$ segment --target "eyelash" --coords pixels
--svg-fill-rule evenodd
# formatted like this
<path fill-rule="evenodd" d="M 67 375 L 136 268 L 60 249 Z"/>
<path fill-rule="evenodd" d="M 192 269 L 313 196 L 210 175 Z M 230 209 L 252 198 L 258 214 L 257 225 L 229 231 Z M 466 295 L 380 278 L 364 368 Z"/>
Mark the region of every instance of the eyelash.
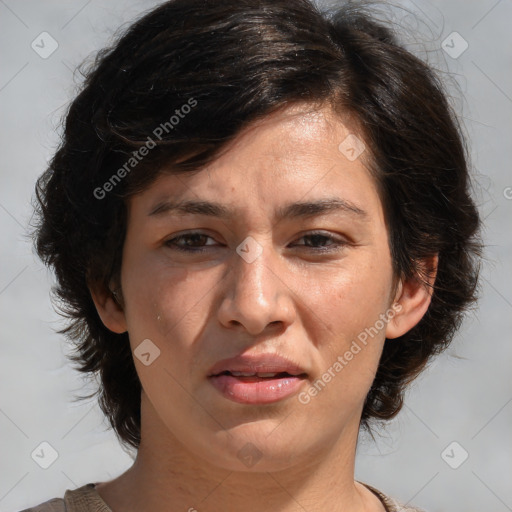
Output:
<path fill-rule="evenodd" d="M 200 236 L 213 239 L 208 235 L 201 232 L 189 232 L 167 240 L 164 244 L 171 249 L 189 253 L 194 253 L 198 254 L 208 252 L 208 250 L 203 247 L 195 248 L 177 245 L 176 241 L 189 239 L 191 237 Z M 318 253 L 325 253 L 338 251 L 348 244 L 346 241 L 322 232 L 312 232 L 299 238 L 299 240 L 304 238 L 305 239 L 311 237 L 320 237 L 328 241 L 333 242 L 329 249 L 324 247 L 315 249 L 314 247 L 303 246 Z M 214 246 L 205 246 L 209 248 Z"/>

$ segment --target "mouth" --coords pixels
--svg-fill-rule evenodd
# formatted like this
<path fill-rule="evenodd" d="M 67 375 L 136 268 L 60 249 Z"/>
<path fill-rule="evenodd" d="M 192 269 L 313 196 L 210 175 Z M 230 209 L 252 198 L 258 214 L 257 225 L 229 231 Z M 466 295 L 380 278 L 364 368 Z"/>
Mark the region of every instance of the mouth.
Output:
<path fill-rule="evenodd" d="M 304 373 L 299 374 L 295 374 L 284 371 L 280 372 L 252 372 L 230 371 L 226 370 L 218 374 L 210 376 L 213 377 L 217 377 L 223 375 L 230 375 L 238 378 L 242 381 L 247 382 L 258 382 L 265 379 L 276 379 L 294 377 L 305 377 L 308 375 Z"/>
<path fill-rule="evenodd" d="M 298 392 L 308 376 L 304 368 L 287 357 L 274 353 L 244 353 L 231 358 L 218 361 L 209 371 L 208 380 L 217 391 L 226 399 L 243 404 L 267 404 L 283 400 Z"/>
<path fill-rule="evenodd" d="M 220 373 L 209 377 L 210 382 L 216 390 L 220 392 L 222 396 L 232 401 L 243 404 L 267 404 L 277 402 L 297 393 L 303 382 L 307 377 L 307 373 L 302 373 L 294 375 L 285 371 L 281 372 L 250 372 L 224 371 Z"/>

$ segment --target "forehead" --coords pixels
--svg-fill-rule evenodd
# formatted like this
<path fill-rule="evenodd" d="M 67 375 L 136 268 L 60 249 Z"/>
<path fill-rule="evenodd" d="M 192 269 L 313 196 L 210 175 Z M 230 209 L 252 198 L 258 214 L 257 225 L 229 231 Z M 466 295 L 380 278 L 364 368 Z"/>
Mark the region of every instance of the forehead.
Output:
<path fill-rule="evenodd" d="M 327 106 L 315 108 L 307 104 L 297 104 L 281 110 L 251 124 L 239 133 L 237 137 L 223 149 L 221 156 L 210 167 L 221 166 L 227 159 L 231 165 L 239 161 L 246 165 L 248 155 L 254 164 L 266 167 L 267 172 L 282 170 L 279 165 L 284 159 L 284 163 L 287 167 L 291 162 L 309 161 L 313 159 L 322 163 L 330 162 L 334 163 L 340 163 L 340 156 L 344 156 L 340 151 L 339 145 L 355 131 L 350 126 L 348 120 L 342 120 Z"/>
<path fill-rule="evenodd" d="M 279 203 L 288 203 L 309 199 L 314 200 L 337 197 L 358 207 L 357 203 L 364 204 L 366 209 L 379 201 L 374 180 L 367 167 L 369 156 L 361 136 L 354 133 L 349 124 L 343 121 L 328 108 L 314 109 L 307 105 L 298 105 L 282 110 L 252 124 L 242 131 L 224 148 L 216 159 L 205 168 L 193 173 L 172 174 L 172 166 L 164 170 L 157 180 L 142 193 L 134 197 L 134 207 L 143 206 L 148 214 L 167 201 L 175 203 L 180 200 L 209 200 L 246 209 L 253 205 L 261 210 L 267 207 L 273 209 Z M 372 207 L 379 209 L 379 203 Z"/>

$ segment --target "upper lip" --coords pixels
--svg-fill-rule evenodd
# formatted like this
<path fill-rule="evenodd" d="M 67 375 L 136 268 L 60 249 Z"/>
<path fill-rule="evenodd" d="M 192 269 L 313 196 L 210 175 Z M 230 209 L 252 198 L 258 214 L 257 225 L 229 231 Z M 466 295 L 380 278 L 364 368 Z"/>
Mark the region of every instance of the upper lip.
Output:
<path fill-rule="evenodd" d="M 210 369 L 208 376 L 214 376 L 224 372 L 230 372 L 234 371 L 239 372 L 268 373 L 278 373 L 285 372 L 294 375 L 299 375 L 306 374 L 305 370 L 300 366 L 284 357 L 268 353 L 266 354 L 252 355 L 246 354 L 219 361 Z"/>

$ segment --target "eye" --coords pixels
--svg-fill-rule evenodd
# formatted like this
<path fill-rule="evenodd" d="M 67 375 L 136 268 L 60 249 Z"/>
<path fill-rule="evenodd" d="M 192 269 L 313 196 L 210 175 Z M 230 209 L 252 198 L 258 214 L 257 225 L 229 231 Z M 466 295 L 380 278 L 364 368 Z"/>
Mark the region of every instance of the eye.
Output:
<path fill-rule="evenodd" d="M 175 237 L 168 240 L 164 244 L 169 247 L 169 248 L 185 252 L 194 253 L 200 253 L 205 252 L 209 249 L 204 249 L 204 247 L 208 247 L 202 243 L 207 239 L 213 240 L 213 238 L 201 232 L 189 232 Z M 179 242 L 190 242 L 181 245 Z"/>
<path fill-rule="evenodd" d="M 203 253 L 208 251 L 208 247 L 215 247 L 215 244 L 206 244 L 207 239 L 213 240 L 213 238 L 204 233 L 196 231 L 182 234 L 165 241 L 166 246 L 174 250 L 191 253 Z M 322 232 L 313 232 L 299 238 L 298 240 L 309 240 L 309 243 L 303 244 L 294 244 L 310 249 L 314 252 L 330 252 L 339 250 L 348 244 L 347 240 Z"/>
<path fill-rule="evenodd" d="M 313 232 L 299 238 L 298 240 L 310 240 L 310 244 L 298 244 L 311 249 L 316 250 L 316 252 L 326 252 L 335 251 L 349 244 L 347 241 L 343 239 L 324 232 Z M 328 243 L 328 245 L 324 244 Z"/>

